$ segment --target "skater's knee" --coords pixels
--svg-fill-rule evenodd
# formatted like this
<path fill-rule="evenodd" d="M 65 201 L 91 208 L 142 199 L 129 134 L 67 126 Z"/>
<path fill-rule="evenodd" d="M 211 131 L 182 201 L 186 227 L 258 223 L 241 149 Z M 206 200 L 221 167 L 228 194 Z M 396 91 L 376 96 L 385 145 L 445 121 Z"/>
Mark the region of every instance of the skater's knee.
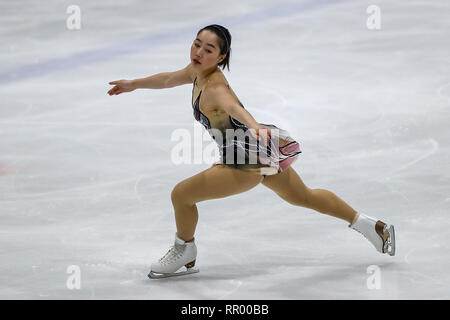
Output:
<path fill-rule="evenodd" d="M 297 205 L 300 206 L 307 208 L 310 208 L 311 206 L 311 199 L 313 195 L 312 194 L 312 189 L 309 188 L 305 186 L 305 188 L 300 192 L 298 194 L 296 198 Z"/>
<path fill-rule="evenodd" d="M 330 191 L 325 189 L 310 189 L 309 198 L 309 204 L 310 204 L 309 208 L 322 213 L 327 213 L 330 211 L 330 207 L 335 207 L 336 203 L 336 195 Z"/>
<path fill-rule="evenodd" d="M 175 203 L 180 202 L 183 196 L 183 188 L 181 184 L 179 182 L 172 190 L 171 195 L 171 199 L 172 203 Z"/>
<path fill-rule="evenodd" d="M 173 189 L 171 193 L 171 200 L 173 204 L 181 204 L 185 203 L 187 204 L 191 204 L 188 195 L 188 191 L 184 183 L 183 182 L 179 182 Z"/>
<path fill-rule="evenodd" d="M 313 189 L 310 188 L 305 186 L 304 197 L 304 201 L 305 207 L 311 208 L 313 201 Z"/>
<path fill-rule="evenodd" d="M 299 206 L 309 208 L 311 207 L 311 196 L 312 198 L 311 192 L 312 190 L 306 187 L 307 188 L 305 188 L 301 190 L 295 190 L 295 192 L 289 192 L 285 194 L 280 194 L 279 192 L 279 195 L 289 203 L 295 206 Z"/>

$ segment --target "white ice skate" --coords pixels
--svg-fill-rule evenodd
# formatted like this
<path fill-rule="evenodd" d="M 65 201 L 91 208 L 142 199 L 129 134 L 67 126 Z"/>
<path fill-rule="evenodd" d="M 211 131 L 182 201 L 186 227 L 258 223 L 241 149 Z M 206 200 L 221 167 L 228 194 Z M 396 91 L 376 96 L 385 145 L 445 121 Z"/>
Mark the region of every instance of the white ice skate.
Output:
<path fill-rule="evenodd" d="M 389 225 L 381 221 L 371 217 L 358 213 L 358 216 L 356 220 L 353 224 L 349 225 L 349 227 L 359 232 L 371 242 L 377 250 L 382 253 L 387 253 L 392 256 L 396 255 L 395 254 L 395 233 L 393 225 Z"/>
<path fill-rule="evenodd" d="M 175 233 L 175 242 L 174 244 L 165 255 L 156 262 L 151 265 L 151 270 L 148 276 L 149 278 L 156 279 L 190 274 L 199 272 L 199 270 L 194 268 L 197 253 L 197 249 L 194 241 L 190 242 L 186 242 L 181 239 Z M 184 266 L 185 266 L 187 270 L 175 272 Z"/>

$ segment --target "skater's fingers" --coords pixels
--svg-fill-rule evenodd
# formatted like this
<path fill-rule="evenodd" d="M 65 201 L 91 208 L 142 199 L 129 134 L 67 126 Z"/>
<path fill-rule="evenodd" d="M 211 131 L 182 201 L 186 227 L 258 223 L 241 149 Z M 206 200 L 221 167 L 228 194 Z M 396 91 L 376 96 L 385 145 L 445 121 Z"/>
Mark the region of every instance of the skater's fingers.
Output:
<path fill-rule="evenodd" d="M 119 88 L 117 86 L 115 87 L 108 91 L 108 92 L 110 95 L 114 95 L 118 93 L 116 92 L 119 92 Z"/>

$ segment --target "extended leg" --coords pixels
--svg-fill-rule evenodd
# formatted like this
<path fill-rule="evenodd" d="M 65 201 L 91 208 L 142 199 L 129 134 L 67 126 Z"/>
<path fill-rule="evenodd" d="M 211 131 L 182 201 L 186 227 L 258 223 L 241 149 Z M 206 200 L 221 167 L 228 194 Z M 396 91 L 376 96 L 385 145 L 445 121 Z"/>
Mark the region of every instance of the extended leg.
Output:
<path fill-rule="evenodd" d="M 292 167 L 290 167 L 281 173 L 271 176 L 267 176 L 261 183 L 276 192 L 281 198 L 294 205 L 306 207 L 344 220 L 350 223 L 349 227 L 363 234 L 374 246 L 379 252 L 391 255 L 395 255 L 395 235 L 394 226 L 360 213 L 356 211 L 344 201 L 332 192 L 324 189 L 311 189 L 305 186 L 301 179 Z"/>
<path fill-rule="evenodd" d="M 274 191 L 283 199 L 292 204 L 298 206 L 306 207 L 317 211 L 326 214 L 342 219 L 352 224 L 358 212 L 355 210 L 344 201 L 332 192 L 324 189 L 311 189 L 306 186 L 293 168 L 289 167 L 284 171 L 275 175 L 268 176 L 263 180 L 262 184 Z"/>

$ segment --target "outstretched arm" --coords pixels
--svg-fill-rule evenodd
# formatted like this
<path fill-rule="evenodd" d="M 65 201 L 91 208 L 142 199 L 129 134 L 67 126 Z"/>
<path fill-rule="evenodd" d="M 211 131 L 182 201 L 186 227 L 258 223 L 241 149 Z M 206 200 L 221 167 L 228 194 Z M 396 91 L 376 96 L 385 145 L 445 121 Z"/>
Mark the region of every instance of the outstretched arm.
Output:
<path fill-rule="evenodd" d="M 134 90 L 139 88 L 158 89 L 169 88 L 193 82 L 193 78 L 192 65 L 190 64 L 183 69 L 173 72 L 169 72 L 159 73 L 145 78 L 141 78 L 132 80 L 117 80 L 108 83 L 115 86 L 107 92 L 110 95 L 116 95 L 120 94 L 124 92 L 130 92 Z"/>

